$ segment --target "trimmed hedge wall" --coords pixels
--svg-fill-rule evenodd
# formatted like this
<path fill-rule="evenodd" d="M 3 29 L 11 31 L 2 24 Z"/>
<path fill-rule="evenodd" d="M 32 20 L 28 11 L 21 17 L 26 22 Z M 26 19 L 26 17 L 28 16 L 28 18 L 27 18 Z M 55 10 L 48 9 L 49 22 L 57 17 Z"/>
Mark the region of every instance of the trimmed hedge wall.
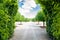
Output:
<path fill-rule="evenodd" d="M 14 18 L 17 12 L 18 7 L 17 2 L 17 0 L 0 0 L 0 40 L 9 40 L 9 39 L 13 34 L 15 26 L 14 27 L 15 19 L 16 18 Z"/>
<path fill-rule="evenodd" d="M 47 33 L 48 33 L 50 38 L 53 40 L 60 40 L 60 1 L 56 0 L 58 1 L 53 0 L 52 1 L 48 1 L 46 2 L 48 5 L 45 4 L 45 12 L 46 16 L 47 28 L 46 27 Z"/>
<path fill-rule="evenodd" d="M 43 9 L 45 13 L 46 19 L 47 28 L 46 29 L 49 36 L 52 40 L 60 40 L 60 0 L 37 0 L 39 1 L 35 0 L 38 1 L 36 2 L 42 5 L 42 7 L 45 7 Z"/>

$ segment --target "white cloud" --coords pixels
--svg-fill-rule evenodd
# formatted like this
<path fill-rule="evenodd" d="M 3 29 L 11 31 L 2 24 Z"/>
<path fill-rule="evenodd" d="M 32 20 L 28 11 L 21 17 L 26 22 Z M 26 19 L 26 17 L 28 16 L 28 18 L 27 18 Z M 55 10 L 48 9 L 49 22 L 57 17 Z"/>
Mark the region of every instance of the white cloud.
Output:
<path fill-rule="evenodd" d="M 22 0 L 19 0 L 20 3 Z"/>
<path fill-rule="evenodd" d="M 34 8 L 37 6 L 34 0 L 25 0 L 24 4 L 21 9 L 21 7 L 19 7 L 18 12 L 19 12 L 27 18 L 34 18 L 36 14 L 36 12 L 32 12 L 29 10 L 32 10 L 32 6 Z M 21 2 L 23 0 L 18 1 Z"/>
<path fill-rule="evenodd" d="M 30 8 L 29 9 L 33 7 L 35 8 L 36 6 L 36 4 L 34 0 L 25 0 L 23 7 L 24 8 L 28 8 L 26 9 Z"/>

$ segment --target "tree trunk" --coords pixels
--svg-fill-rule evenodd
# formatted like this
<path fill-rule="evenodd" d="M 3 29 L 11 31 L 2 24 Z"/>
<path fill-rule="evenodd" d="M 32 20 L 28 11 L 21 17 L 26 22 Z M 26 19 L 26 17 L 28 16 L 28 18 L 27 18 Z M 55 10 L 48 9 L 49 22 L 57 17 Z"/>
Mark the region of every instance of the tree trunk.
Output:
<path fill-rule="evenodd" d="M 45 25 L 44 20 L 43 22 L 43 28 Z"/>
<path fill-rule="evenodd" d="M 20 25 L 22 25 L 22 22 L 20 22 Z"/>
<path fill-rule="evenodd" d="M 45 28 L 45 22 L 43 20 L 43 26 L 41 26 L 41 28 Z"/>
<path fill-rule="evenodd" d="M 45 22 L 43 20 L 43 28 L 45 28 Z"/>
<path fill-rule="evenodd" d="M 37 24 L 39 25 L 39 20 Z"/>

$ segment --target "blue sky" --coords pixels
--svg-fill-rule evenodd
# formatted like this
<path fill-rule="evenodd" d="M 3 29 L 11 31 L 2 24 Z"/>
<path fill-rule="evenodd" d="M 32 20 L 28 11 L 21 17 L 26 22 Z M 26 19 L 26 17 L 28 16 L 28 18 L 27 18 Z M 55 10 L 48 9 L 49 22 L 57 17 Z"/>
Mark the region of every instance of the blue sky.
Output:
<path fill-rule="evenodd" d="M 39 10 L 41 9 L 40 6 L 41 5 L 36 4 L 34 0 L 19 0 L 18 6 L 19 8 L 18 7 L 18 12 L 20 12 L 22 16 L 23 15 L 25 16 L 23 17 L 30 18 L 34 18 Z"/>

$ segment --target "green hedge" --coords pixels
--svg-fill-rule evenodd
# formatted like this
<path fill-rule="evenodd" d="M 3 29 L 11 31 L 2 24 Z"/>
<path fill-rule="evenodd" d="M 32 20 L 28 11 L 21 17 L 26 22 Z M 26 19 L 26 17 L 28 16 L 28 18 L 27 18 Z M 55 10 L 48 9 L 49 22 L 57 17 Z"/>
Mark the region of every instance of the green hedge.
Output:
<path fill-rule="evenodd" d="M 15 19 L 16 18 L 14 18 L 17 12 L 18 7 L 17 2 L 17 0 L 0 0 L 0 40 L 9 40 L 9 39 L 13 34 L 15 26 L 14 27 Z"/>
<path fill-rule="evenodd" d="M 46 29 L 49 36 L 52 40 L 60 40 L 60 0 L 39 0 L 36 2 L 42 5 L 42 7 L 45 7 L 43 9 L 45 13 L 46 19 L 47 28 Z"/>
<path fill-rule="evenodd" d="M 55 0 L 51 1 L 47 1 L 48 5 L 44 5 L 47 6 L 45 8 L 47 20 L 46 18 L 47 25 L 47 29 L 46 27 L 47 31 L 47 32 L 52 40 L 60 40 L 60 2 L 58 1 L 53 1 Z"/>
<path fill-rule="evenodd" d="M 59 21 L 60 20 L 60 3 L 56 1 L 49 1 L 49 2 L 47 2 L 48 3 L 48 7 L 46 6 L 46 10 L 47 10 L 47 31 L 49 35 L 52 40 L 60 40 L 60 21 Z M 51 3 L 50 3 L 51 2 Z"/>

